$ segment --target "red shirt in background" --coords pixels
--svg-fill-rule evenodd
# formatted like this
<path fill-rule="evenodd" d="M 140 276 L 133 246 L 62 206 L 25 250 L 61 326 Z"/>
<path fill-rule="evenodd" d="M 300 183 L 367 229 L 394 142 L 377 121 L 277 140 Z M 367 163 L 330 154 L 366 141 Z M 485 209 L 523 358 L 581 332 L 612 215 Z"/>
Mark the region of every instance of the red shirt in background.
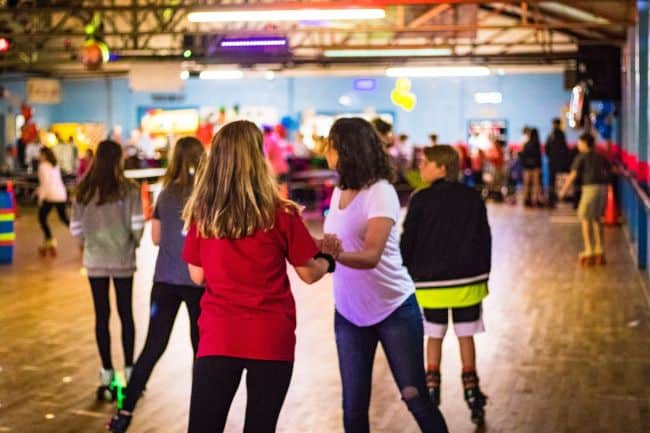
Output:
<path fill-rule="evenodd" d="M 294 359 L 296 318 L 295 305 L 287 274 L 286 261 L 295 266 L 303 266 L 318 252 L 318 248 L 299 215 L 280 210 L 277 214 L 274 228 L 266 231 L 258 230 L 254 235 L 239 239 L 200 238 L 195 226 L 191 225 L 185 241 L 183 258 L 186 262 L 204 268 L 206 289 L 201 301 L 201 314 L 198 322 L 200 337 L 197 357 L 220 355 L 249 359 L 290 361 Z"/>

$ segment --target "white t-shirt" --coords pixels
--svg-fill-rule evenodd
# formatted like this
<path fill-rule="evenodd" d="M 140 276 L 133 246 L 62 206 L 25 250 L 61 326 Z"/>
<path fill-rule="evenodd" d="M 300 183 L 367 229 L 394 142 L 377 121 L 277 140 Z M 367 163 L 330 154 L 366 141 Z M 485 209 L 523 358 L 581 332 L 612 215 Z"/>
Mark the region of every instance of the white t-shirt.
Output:
<path fill-rule="evenodd" d="M 347 252 L 360 251 L 363 247 L 368 220 L 379 217 L 391 218 L 394 223 L 379 263 L 374 269 L 353 269 L 337 263 L 333 278 L 336 310 L 356 326 L 371 326 L 383 320 L 404 303 L 406 299 L 414 293 L 414 284 L 407 270 L 403 265 L 400 249 L 397 223 L 399 219 L 400 206 L 397 194 L 393 186 L 387 180 L 382 180 L 361 191 L 357 195 L 343 211 L 339 207 L 341 191 L 338 187 L 333 193 L 329 212 L 325 220 L 324 232 L 337 235 L 342 242 L 343 250 Z"/>

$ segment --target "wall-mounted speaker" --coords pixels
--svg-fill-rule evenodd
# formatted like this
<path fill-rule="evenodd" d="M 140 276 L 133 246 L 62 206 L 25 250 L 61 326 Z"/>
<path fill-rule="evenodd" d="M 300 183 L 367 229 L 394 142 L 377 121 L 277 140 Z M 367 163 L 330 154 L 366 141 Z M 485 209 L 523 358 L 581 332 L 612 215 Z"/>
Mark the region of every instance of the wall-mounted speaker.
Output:
<path fill-rule="evenodd" d="M 619 47 L 606 45 L 581 45 L 579 49 L 577 61 L 577 81 L 590 81 L 590 96 L 592 99 L 601 100 L 609 99 L 614 100 L 620 100 L 621 96 L 621 50 Z"/>

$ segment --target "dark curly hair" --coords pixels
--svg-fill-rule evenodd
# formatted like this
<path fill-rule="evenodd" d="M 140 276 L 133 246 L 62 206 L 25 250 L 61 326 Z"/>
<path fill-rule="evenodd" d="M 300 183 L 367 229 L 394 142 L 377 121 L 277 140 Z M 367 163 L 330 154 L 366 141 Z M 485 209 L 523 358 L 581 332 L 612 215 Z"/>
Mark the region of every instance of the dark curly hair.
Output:
<path fill-rule="evenodd" d="M 329 141 L 338 154 L 338 161 L 336 169 L 339 174 L 339 188 L 344 189 L 360 190 L 370 186 L 376 182 L 383 179 L 393 182 L 396 177 L 388 155 L 384 150 L 380 139 L 374 127 L 367 121 L 361 118 L 341 118 L 334 123 L 329 132 Z"/>

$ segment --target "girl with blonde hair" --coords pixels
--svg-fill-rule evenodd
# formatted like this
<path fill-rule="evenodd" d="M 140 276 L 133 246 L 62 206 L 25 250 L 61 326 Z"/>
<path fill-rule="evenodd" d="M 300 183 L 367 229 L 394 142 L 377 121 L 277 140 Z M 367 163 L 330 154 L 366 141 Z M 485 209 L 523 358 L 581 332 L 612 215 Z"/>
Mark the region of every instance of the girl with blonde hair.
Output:
<path fill-rule="evenodd" d="M 201 301 L 199 324 L 200 339 L 194 370 L 188 431 L 192 433 L 214 433 L 223 431 L 230 406 L 242 376 L 243 370 L 247 370 L 247 404 L 244 433 L 273 433 L 291 379 L 294 355 L 296 318 L 295 306 L 287 274 L 286 260 L 294 267 L 299 277 L 308 284 L 316 282 L 326 273 L 334 271 L 334 261 L 331 256 L 323 255 L 303 223 L 296 205 L 279 197 L 276 183 L 270 175 L 263 153 L 263 135 L 254 123 L 237 120 L 225 126 L 214 136 L 209 154 L 199 171 L 195 187 L 183 214 L 188 231 L 183 254 L 193 281 L 197 284 L 205 283 L 205 293 Z"/>

